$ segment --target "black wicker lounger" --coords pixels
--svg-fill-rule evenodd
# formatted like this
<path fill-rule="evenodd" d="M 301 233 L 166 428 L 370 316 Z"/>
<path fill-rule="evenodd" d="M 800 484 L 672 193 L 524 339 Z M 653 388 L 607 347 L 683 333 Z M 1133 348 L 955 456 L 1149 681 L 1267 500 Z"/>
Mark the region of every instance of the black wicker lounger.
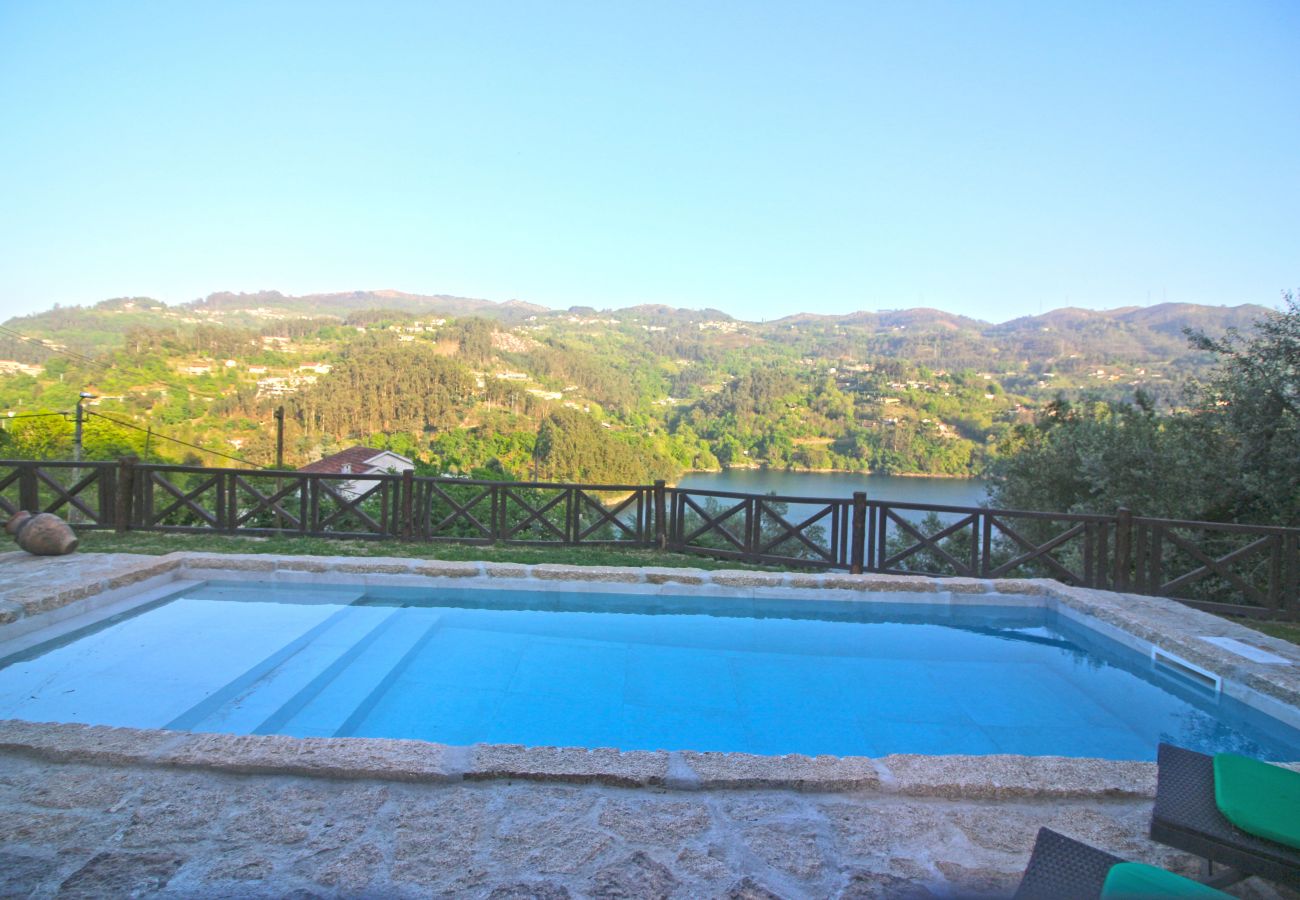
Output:
<path fill-rule="evenodd" d="M 1044 827 L 1039 830 L 1029 862 L 1013 900 L 1094 900 L 1099 897 L 1108 872 L 1123 859 L 1066 837 Z"/>
<path fill-rule="evenodd" d="M 1252 835 L 1234 826 L 1218 809 L 1215 798 L 1213 757 L 1163 743 L 1158 746 L 1158 788 L 1150 829 L 1152 839 L 1233 869 L 1242 877 L 1253 875 L 1284 884 L 1300 886 L 1300 851 L 1276 842 Z M 1208 883 L 1222 884 L 1231 882 L 1216 877 Z"/>
<path fill-rule="evenodd" d="M 1228 894 L 1162 869 L 1143 864 L 1129 863 L 1113 855 L 1066 837 L 1046 828 L 1040 828 L 1028 865 L 1013 900 L 1098 900 L 1102 898 L 1182 898 L 1186 900 L 1234 900 Z"/>

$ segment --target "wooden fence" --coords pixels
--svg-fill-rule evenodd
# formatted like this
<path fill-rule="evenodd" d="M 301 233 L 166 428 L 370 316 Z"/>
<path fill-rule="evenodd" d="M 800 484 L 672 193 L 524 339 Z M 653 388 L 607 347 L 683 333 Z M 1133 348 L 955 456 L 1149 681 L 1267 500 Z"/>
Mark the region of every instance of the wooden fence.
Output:
<path fill-rule="evenodd" d="M 866 572 L 990 578 L 1046 577 L 1081 586 L 1173 597 L 1203 608 L 1243 615 L 1300 620 L 1300 529 L 1144 518 L 1121 509 L 1112 515 L 1087 515 L 904 503 L 873 499 L 860 492 L 849 498 L 805 498 L 643 485 L 599 485 L 481 481 L 396 474 L 350 475 L 146 464 L 127 459 L 111 462 L 0 461 L 0 516 L 23 510 L 57 512 L 80 529 L 100 529 L 573 546 L 599 545 L 662 549 L 753 563 Z"/>

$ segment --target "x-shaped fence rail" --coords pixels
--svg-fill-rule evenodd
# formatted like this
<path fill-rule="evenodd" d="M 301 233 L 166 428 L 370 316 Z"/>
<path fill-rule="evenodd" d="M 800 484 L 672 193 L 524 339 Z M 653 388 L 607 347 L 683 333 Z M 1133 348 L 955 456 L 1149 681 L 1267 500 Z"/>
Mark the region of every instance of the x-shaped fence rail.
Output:
<path fill-rule="evenodd" d="M 1250 614 L 1300 617 L 1300 529 L 1140 518 L 1123 509 L 1112 515 L 1088 515 L 899 503 L 854 495 L 851 499 L 783 497 L 649 485 L 595 485 L 481 481 L 396 474 L 341 475 L 147 464 L 125 458 L 114 462 L 0 460 L 0 513 L 7 517 L 21 510 L 63 514 L 78 528 L 416 539 L 430 541 L 569 545 L 608 544 L 657 548 L 764 564 L 903 574 L 953 575 L 979 578 L 1048 577 L 1072 584 L 1177 597 L 1200 606 Z"/>

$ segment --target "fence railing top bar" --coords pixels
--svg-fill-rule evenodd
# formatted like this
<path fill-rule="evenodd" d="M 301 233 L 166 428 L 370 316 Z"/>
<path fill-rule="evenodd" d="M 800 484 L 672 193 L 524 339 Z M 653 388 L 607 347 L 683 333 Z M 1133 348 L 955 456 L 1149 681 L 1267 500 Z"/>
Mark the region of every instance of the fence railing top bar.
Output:
<path fill-rule="evenodd" d="M 1116 516 L 1112 514 L 1051 512 L 1038 510 L 1017 510 L 986 508 L 981 508 L 984 513 L 998 517 L 1093 523 L 1112 523 L 1116 521 Z"/>
<path fill-rule="evenodd" d="M 415 480 L 419 482 L 451 485 L 480 486 L 505 486 L 518 489 L 533 488 L 615 492 L 649 491 L 653 489 L 653 485 L 643 484 L 605 484 L 529 481 L 497 481 L 435 476 L 416 476 Z"/>
<path fill-rule="evenodd" d="M 264 468 L 184 467 L 169 466 L 165 464 L 143 463 L 136 463 L 137 467 L 146 469 L 161 468 L 187 468 L 199 471 L 209 470 L 214 471 L 234 471 L 244 475 L 253 475 L 263 477 L 275 477 L 279 478 L 311 476 L 315 475 L 326 476 L 332 473 L 307 472 L 295 470 Z M 343 477 L 356 477 L 346 475 Z"/>
<path fill-rule="evenodd" d="M 309 472 L 290 470 L 272 470 L 193 466 L 164 464 L 141 464 L 136 464 L 136 468 L 143 472 L 167 472 L 214 475 L 231 473 L 244 477 L 250 477 L 288 479 L 320 479 L 345 482 L 364 480 L 400 480 L 401 476 L 386 472 L 368 473 L 337 473 Z"/>
<path fill-rule="evenodd" d="M 949 505 L 917 503 L 868 498 L 867 502 L 868 508 L 874 507 L 924 512 L 936 512 L 960 514 L 970 514 L 990 511 L 982 507 L 957 506 Z"/>
<path fill-rule="evenodd" d="M 232 472 L 243 474 L 255 474 L 259 475 L 278 474 L 282 476 L 308 474 L 294 471 L 274 473 L 267 470 L 252 468 L 222 467 L 213 467 L 176 464 L 136 462 L 133 466 L 142 471 L 159 471 L 210 474 L 222 474 Z M 116 466 L 117 462 L 109 462 L 102 465 Z"/>
<path fill-rule="evenodd" d="M 402 481 L 402 475 L 388 472 L 368 472 L 334 473 L 294 471 L 286 472 L 265 472 L 260 470 L 253 472 L 255 476 L 266 477 L 317 479 L 346 482 L 351 481 Z"/>
<path fill-rule="evenodd" d="M 923 512 L 935 512 L 966 515 L 978 514 L 1009 517 L 1059 521 L 1092 522 L 1115 522 L 1115 515 L 1083 513 L 1062 513 L 1031 510 L 1018 510 L 994 508 L 983 506 L 957 506 L 917 503 L 868 498 L 868 506 L 896 510 Z"/>
<path fill-rule="evenodd" d="M 707 496 L 741 500 L 748 499 L 754 499 L 791 504 L 817 505 L 840 504 L 852 503 L 851 498 L 841 497 L 814 497 L 723 491 L 708 489 L 669 487 L 668 491 L 676 493 Z"/>
<path fill-rule="evenodd" d="M 62 468 L 115 468 L 118 464 L 116 460 L 107 461 L 101 460 L 87 460 L 79 462 L 67 460 L 37 460 L 21 459 L 19 460 L 0 460 L 0 466 L 7 467 L 33 466 L 43 468 L 57 467 Z"/>
<path fill-rule="evenodd" d="M 1264 534 L 1300 537 L 1300 528 L 1279 526 L 1193 521 L 1134 516 L 1132 520 L 1134 525 L 1159 526 L 1169 528 L 1195 529 L 1237 533 Z"/>

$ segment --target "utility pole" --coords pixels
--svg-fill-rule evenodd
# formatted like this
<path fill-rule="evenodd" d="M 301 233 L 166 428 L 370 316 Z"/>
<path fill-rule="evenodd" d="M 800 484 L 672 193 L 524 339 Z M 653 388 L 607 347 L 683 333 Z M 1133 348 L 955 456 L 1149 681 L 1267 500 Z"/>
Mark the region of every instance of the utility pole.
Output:
<path fill-rule="evenodd" d="M 284 423 L 284 405 L 279 405 L 274 412 L 274 417 L 276 424 L 276 451 L 275 468 L 278 472 L 283 469 Z M 277 529 L 282 528 L 284 524 L 277 504 L 276 508 L 275 525 Z M 282 488 L 282 480 L 277 477 L 274 489 L 278 495 Z M 302 490 L 306 490 L 305 485 Z"/>
<path fill-rule="evenodd" d="M 81 391 L 75 409 L 74 444 L 74 462 L 81 463 L 83 452 L 82 436 L 83 432 L 83 402 L 88 399 L 95 399 L 96 395 Z"/>
<path fill-rule="evenodd" d="M 73 450 L 74 462 L 78 464 L 82 461 L 83 451 L 83 421 L 84 417 L 83 404 L 86 399 L 94 399 L 96 395 L 84 391 L 79 393 L 75 409 L 74 444 Z M 68 522 L 72 524 L 79 523 L 81 519 L 80 511 L 76 505 L 71 503 L 68 514 Z M 73 484 L 80 481 L 82 473 L 80 467 L 74 467 L 72 471 Z"/>
<path fill-rule="evenodd" d="M 276 454 L 275 467 L 278 471 L 283 469 L 284 429 L 284 418 L 285 410 L 283 405 L 277 407 L 274 413 L 274 417 L 276 422 Z"/>

